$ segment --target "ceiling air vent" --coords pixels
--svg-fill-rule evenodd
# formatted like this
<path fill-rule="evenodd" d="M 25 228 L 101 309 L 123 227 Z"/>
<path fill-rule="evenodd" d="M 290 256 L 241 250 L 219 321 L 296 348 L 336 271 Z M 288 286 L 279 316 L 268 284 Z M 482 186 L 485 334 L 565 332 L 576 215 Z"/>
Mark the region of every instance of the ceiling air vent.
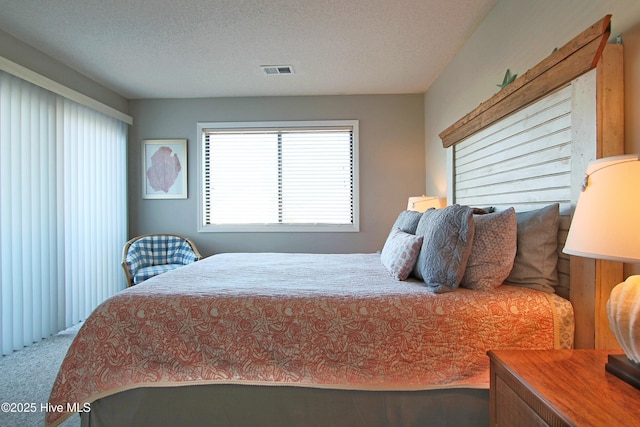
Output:
<path fill-rule="evenodd" d="M 268 75 L 287 75 L 294 74 L 293 66 L 289 65 L 269 65 L 265 66 L 261 66 L 264 73 Z"/>

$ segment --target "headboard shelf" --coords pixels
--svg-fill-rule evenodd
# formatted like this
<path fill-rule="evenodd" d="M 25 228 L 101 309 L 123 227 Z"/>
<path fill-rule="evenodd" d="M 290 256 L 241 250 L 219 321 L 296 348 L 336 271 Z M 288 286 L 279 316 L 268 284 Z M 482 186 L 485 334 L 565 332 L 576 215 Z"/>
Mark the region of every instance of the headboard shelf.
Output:
<path fill-rule="evenodd" d="M 594 24 L 493 96 L 439 134 L 444 148 L 448 148 L 469 136 L 551 92 L 567 84 L 577 77 L 596 67 L 602 52 L 610 34 L 610 25 L 611 15 L 607 15 Z"/>

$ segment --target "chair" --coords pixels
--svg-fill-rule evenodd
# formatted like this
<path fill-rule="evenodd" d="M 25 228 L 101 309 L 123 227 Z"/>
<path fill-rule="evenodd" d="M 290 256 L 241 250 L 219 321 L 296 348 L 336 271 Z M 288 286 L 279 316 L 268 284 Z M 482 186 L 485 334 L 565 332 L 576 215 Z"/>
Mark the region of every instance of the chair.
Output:
<path fill-rule="evenodd" d="M 200 260 L 202 257 L 193 241 L 180 235 L 170 234 L 149 234 L 132 238 L 124 245 L 122 264 L 127 280 L 128 286 L 136 285 L 154 276 Z"/>

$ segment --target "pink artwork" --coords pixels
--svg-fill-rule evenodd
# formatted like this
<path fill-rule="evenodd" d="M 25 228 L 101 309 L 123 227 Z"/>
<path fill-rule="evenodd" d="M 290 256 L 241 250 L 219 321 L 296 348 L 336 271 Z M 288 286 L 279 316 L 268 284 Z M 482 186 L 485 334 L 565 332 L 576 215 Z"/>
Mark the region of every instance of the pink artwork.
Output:
<path fill-rule="evenodd" d="M 181 166 L 180 161 L 177 155 L 170 147 L 162 146 L 151 156 L 151 165 L 146 171 L 149 184 L 153 189 L 155 191 L 163 191 L 164 193 L 168 193 L 170 188 L 174 185 L 181 170 Z"/>
<path fill-rule="evenodd" d="M 187 198 L 187 140 L 165 140 L 144 140 L 142 148 L 143 158 L 143 197 L 164 199 Z"/>

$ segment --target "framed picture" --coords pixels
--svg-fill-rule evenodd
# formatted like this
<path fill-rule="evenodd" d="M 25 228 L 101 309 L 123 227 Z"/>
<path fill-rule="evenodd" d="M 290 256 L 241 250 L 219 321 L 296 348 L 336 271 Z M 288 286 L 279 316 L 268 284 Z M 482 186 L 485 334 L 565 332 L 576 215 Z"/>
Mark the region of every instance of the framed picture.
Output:
<path fill-rule="evenodd" d="M 160 139 L 158 140 L 142 140 L 143 180 L 143 199 L 187 199 L 187 139 Z"/>

